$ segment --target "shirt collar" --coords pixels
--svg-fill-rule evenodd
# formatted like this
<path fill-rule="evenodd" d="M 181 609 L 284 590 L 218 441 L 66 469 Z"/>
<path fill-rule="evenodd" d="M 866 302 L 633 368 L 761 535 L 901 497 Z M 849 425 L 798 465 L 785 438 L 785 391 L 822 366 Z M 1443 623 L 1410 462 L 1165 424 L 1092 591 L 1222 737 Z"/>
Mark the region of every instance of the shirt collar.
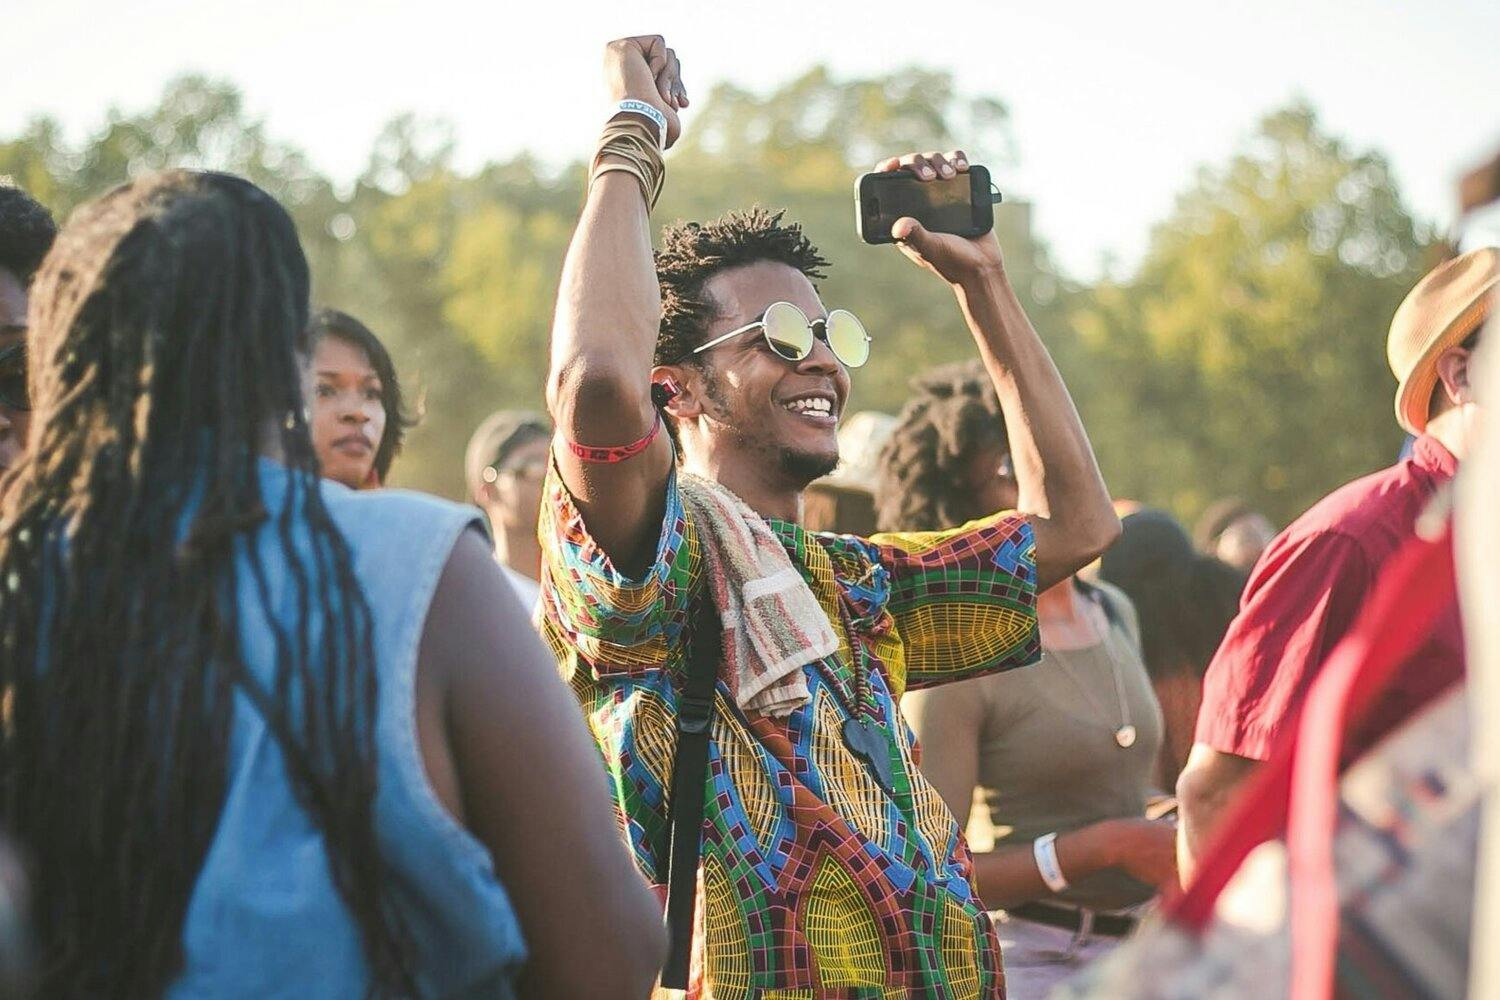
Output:
<path fill-rule="evenodd" d="M 1417 438 L 1412 447 L 1411 457 L 1416 466 L 1443 478 L 1452 478 L 1457 472 L 1458 462 L 1449 450 L 1435 438 L 1429 435 L 1423 434 Z"/>

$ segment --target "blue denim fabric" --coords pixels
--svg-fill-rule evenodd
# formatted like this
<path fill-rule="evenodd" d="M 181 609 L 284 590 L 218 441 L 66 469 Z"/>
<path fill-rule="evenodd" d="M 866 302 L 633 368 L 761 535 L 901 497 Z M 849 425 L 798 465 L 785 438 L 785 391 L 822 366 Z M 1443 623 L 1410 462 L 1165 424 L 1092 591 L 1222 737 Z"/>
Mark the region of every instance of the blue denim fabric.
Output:
<path fill-rule="evenodd" d="M 517 919 L 485 848 L 445 811 L 427 780 L 417 744 L 414 684 L 418 645 L 439 576 L 460 533 L 479 522 L 477 510 L 399 490 L 359 493 L 324 482 L 323 497 L 353 553 L 354 569 L 372 613 L 379 685 L 376 829 L 392 890 L 414 942 L 418 985 L 422 997 L 508 997 L 526 953 Z M 227 795 L 220 823 L 191 899 L 184 930 L 185 970 L 168 994 L 171 998 L 363 997 L 369 982 L 357 928 L 333 885 L 322 836 L 296 802 L 282 755 L 259 713 L 242 693 L 235 703 Z M 256 545 L 266 571 L 266 600 L 260 597 L 248 571 L 241 574 L 242 647 L 252 674 L 269 686 L 275 650 L 273 622 L 290 635 L 296 616 L 294 591 L 274 520 L 286 503 L 288 473 L 280 465 L 261 462 L 262 494 L 271 517 L 240 554 L 248 566 L 248 545 Z M 311 543 L 305 520 L 297 518 L 293 543 L 301 550 Z"/>

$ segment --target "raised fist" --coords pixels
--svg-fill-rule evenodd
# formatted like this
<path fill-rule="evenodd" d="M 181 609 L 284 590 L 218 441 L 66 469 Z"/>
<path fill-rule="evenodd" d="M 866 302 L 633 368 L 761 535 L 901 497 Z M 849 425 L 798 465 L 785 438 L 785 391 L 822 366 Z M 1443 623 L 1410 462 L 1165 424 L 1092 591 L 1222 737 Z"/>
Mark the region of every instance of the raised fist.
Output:
<path fill-rule="evenodd" d="M 661 35 L 646 35 L 618 39 L 607 44 L 605 55 L 605 77 L 612 101 L 631 99 L 645 102 L 660 110 L 667 119 L 666 146 L 670 147 L 680 135 L 681 127 L 678 111 L 690 103 L 681 78 L 681 67 L 674 50 L 668 48 Z"/>

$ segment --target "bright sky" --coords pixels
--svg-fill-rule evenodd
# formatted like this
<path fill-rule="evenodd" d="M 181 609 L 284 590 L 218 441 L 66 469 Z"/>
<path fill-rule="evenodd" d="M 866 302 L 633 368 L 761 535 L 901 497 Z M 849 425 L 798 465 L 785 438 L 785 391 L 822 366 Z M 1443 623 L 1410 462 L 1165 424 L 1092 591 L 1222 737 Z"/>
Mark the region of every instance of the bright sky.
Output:
<path fill-rule="evenodd" d="M 602 43 L 618 34 L 660 31 L 681 56 L 689 91 L 702 97 L 717 79 L 763 91 L 821 61 L 843 77 L 873 74 L 911 63 L 952 69 L 963 92 L 1001 97 L 1011 108 L 1020 162 L 995 172 L 1003 191 L 1035 202 L 1035 225 L 1065 268 L 1080 279 L 1096 276 L 1107 257 L 1128 268 L 1199 164 L 1224 162 L 1262 114 L 1302 94 L 1320 110 L 1325 126 L 1360 148 L 1376 147 L 1389 155 L 1410 206 L 1423 218 L 1450 223 L 1455 179 L 1463 167 L 1500 145 L 1500 8 L 1496 0 L 1259 0 L 1251 5 L 1192 2 L 892 2 L 888 0 L 768 0 L 754 4 L 685 0 L 644 4 L 604 0 L 339 2 L 332 0 L 5 0 L 5 57 L 0 62 L 0 135 L 11 135 L 32 115 L 52 114 L 76 137 L 97 125 L 110 105 L 133 111 L 153 105 L 167 79 L 191 69 L 230 79 L 242 89 L 252 112 L 267 120 L 271 134 L 306 149 L 318 167 L 341 182 L 357 176 L 380 125 L 404 110 L 449 119 L 456 127 L 462 166 L 531 149 L 556 162 L 589 152 L 604 105 L 599 68 Z"/>

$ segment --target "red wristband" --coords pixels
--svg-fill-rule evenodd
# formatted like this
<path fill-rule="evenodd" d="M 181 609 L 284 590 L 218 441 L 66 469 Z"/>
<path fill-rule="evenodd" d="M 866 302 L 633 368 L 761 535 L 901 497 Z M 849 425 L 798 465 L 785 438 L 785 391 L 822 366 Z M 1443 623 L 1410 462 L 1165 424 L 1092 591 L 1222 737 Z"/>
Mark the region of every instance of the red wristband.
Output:
<path fill-rule="evenodd" d="M 652 428 L 643 437 L 632 443 L 623 446 L 597 447 L 581 445 L 565 439 L 565 443 L 572 454 L 581 461 L 592 464 L 615 464 L 636 456 L 646 450 L 662 430 L 662 417 L 658 411 Z"/>

